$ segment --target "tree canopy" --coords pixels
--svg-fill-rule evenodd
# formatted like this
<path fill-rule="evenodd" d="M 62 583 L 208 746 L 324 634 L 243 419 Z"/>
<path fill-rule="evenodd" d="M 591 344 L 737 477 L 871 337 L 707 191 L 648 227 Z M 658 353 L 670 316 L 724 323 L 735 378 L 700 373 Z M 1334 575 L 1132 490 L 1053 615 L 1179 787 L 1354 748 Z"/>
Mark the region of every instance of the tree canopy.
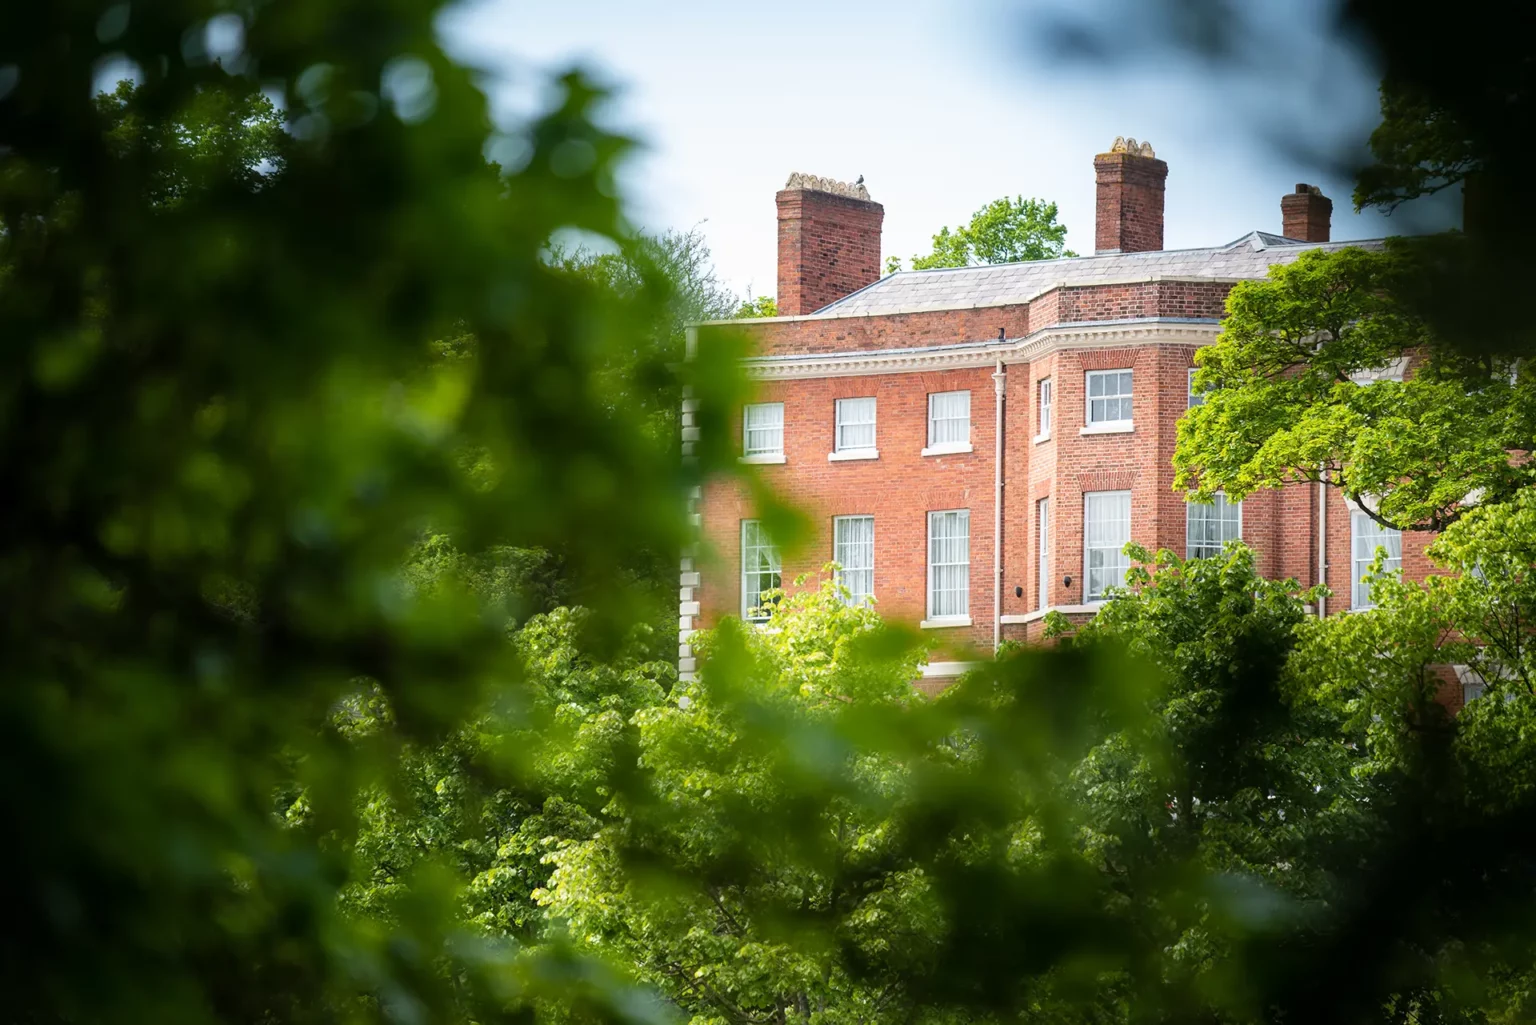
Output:
<path fill-rule="evenodd" d="M 913 256 L 911 268 L 917 270 L 1040 260 L 1076 255 L 1065 248 L 1066 227 L 1057 222 L 1058 211 L 1055 203 L 1033 198 L 1004 196 L 975 211 L 969 223 L 954 228 L 944 227 L 933 236 L 932 252 L 925 256 Z M 902 269 L 900 258 L 891 256 L 887 262 L 887 273 Z"/>
<path fill-rule="evenodd" d="M 759 296 L 757 297 L 744 299 L 733 315 L 738 318 L 778 317 L 778 310 L 776 298 L 771 296 Z"/>
<path fill-rule="evenodd" d="M 1240 283 L 1232 289 L 1218 342 L 1199 351 L 1195 382 L 1206 398 L 1180 419 L 1174 484 L 1207 501 L 1219 490 L 1234 499 L 1290 482 L 1324 480 L 1388 527 L 1438 531 L 1462 515 L 1472 501 L 1503 501 L 1536 482 L 1536 465 L 1509 455 L 1536 445 L 1536 387 L 1518 359 L 1488 354 L 1469 357 L 1441 342 L 1427 323 L 1394 297 L 1416 262 L 1415 251 L 1394 245 L 1381 252 L 1353 248 L 1303 253 L 1294 263 L 1275 265 L 1266 280 Z"/>

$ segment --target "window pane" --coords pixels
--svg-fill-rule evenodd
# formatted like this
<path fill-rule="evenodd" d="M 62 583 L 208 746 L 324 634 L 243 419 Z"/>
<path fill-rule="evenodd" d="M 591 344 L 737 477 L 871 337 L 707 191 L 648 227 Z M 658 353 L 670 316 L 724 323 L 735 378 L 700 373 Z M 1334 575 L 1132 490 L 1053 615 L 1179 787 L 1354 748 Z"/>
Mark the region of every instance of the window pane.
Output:
<path fill-rule="evenodd" d="M 1052 383 L 1051 378 L 1045 378 L 1040 383 L 1040 412 L 1038 433 L 1043 436 L 1049 435 L 1051 430 L 1052 406 L 1053 402 Z"/>
<path fill-rule="evenodd" d="M 970 391 L 957 391 L 942 393 L 932 393 L 929 397 L 929 445 L 952 444 L 967 444 L 970 440 Z"/>
<path fill-rule="evenodd" d="M 1400 531 L 1382 526 L 1364 512 L 1354 511 L 1351 516 L 1352 540 L 1352 606 L 1356 608 L 1368 608 L 1372 605 L 1366 575 L 1379 547 L 1387 552 L 1382 567 L 1383 574 L 1400 573 L 1402 558 Z"/>
<path fill-rule="evenodd" d="M 968 615 L 969 557 L 969 512 L 964 510 L 929 513 L 929 577 L 930 583 L 929 618 L 958 617 Z"/>
<path fill-rule="evenodd" d="M 1085 598 L 1090 601 L 1102 599 L 1110 587 L 1122 586 L 1130 560 L 1121 549 L 1130 541 L 1130 492 L 1098 492 L 1085 494 Z"/>
<path fill-rule="evenodd" d="M 762 622 L 768 619 L 768 611 L 760 607 L 763 593 L 782 586 L 780 555 L 757 520 L 743 520 L 742 525 L 742 617 L 748 621 Z"/>
<path fill-rule="evenodd" d="M 848 589 L 850 603 L 865 604 L 873 594 L 874 548 L 874 518 L 870 516 L 849 516 L 834 518 L 834 560 L 842 566 L 838 576 L 839 582 Z"/>
<path fill-rule="evenodd" d="M 1241 503 L 1229 503 L 1224 495 L 1218 494 L 1212 503 L 1187 503 L 1187 558 L 1201 558 L 1219 556 L 1224 544 L 1230 540 L 1238 540 L 1241 536 Z"/>
<path fill-rule="evenodd" d="M 1132 417 L 1132 372 L 1128 370 L 1111 371 L 1088 371 L 1088 424 L 1130 421 Z"/>
<path fill-rule="evenodd" d="M 1197 372 L 1196 368 L 1190 368 L 1188 372 L 1189 385 L 1188 388 L 1188 407 L 1191 408 L 1202 404 L 1205 400 L 1203 391 L 1197 391 L 1194 384 L 1195 376 Z"/>
<path fill-rule="evenodd" d="M 770 455 L 783 454 L 783 403 L 764 403 L 745 406 L 743 421 L 745 455 Z"/>
<path fill-rule="evenodd" d="M 840 399 L 836 401 L 836 432 L 835 447 L 837 451 L 871 448 L 875 447 L 876 400 L 873 396 L 860 398 Z"/>

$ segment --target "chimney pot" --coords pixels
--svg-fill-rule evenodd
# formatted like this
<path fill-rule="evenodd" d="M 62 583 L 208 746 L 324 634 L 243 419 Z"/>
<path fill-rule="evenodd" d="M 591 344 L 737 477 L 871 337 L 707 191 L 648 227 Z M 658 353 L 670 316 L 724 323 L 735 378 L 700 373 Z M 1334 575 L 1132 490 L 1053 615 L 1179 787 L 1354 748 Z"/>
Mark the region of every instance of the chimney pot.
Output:
<path fill-rule="evenodd" d="M 778 277 L 777 304 L 780 315 L 800 315 L 814 312 L 880 279 L 882 205 L 871 200 L 862 179 L 851 184 L 796 172 L 790 176 L 785 188 L 777 193 L 778 227 Z"/>
<path fill-rule="evenodd" d="M 1298 184 L 1294 193 L 1283 195 L 1281 200 L 1282 234 L 1286 237 L 1314 243 L 1330 242 L 1332 202 L 1317 187 L 1306 184 Z"/>
<path fill-rule="evenodd" d="M 1117 139 L 1110 152 L 1097 155 L 1094 159 L 1096 179 L 1096 227 L 1095 250 L 1100 253 L 1155 251 L 1163 249 L 1164 231 L 1164 198 L 1167 163 L 1155 157 L 1151 144 L 1121 137 Z"/>

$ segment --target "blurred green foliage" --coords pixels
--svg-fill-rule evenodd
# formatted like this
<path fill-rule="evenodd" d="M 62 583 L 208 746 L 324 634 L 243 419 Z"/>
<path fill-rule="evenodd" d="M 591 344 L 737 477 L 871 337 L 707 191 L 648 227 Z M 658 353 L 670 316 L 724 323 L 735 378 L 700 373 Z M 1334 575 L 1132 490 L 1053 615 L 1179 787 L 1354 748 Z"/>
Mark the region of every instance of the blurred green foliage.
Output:
<path fill-rule="evenodd" d="M 1446 527 L 1434 550 L 1451 574 L 1420 585 L 1380 579 L 1374 612 L 1315 621 L 1294 585 L 1263 581 L 1244 547 L 1195 563 L 1143 551 L 1127 591 L 1056 649 L 1008 651 L 932 702 L 912 693 L 924 645 L 825 583 L 784 594 L 766 631 L 727 622 L 700 641 L 700 679 L 677 683 L 663 599 L 688 532 L 684 500 L 708 474 L 734 473 L 739 341 L 718 330 L 686 360 L 684 325 L 733 312 L 695 232 L 642 237 L 626 222 L 614 170 L 633 144 L 593 123 L 602 94 L 573 73 L 534 122 L 493 126 L 473 73 L 437 48 L 431 1 L 128 5 L 69 1 L 0 8 L 0 589 L 6 609 L 0 727 L 11 826 L 0 976 L 8 1017 L 23 1022 L 577 1021 L 773 1025 L 1053 1022 L 1514 1022 L 1529 1018 L 1533 934 L 1530 570 L 1536 526 L 1523 464 L 1498 457 L 1525 438 L 1525 375 L 1455 341 L 1403 286 L 1454 250 L 1309 259 L 1235 293 L 1225 338 L 1202 358 L 1201 382 L 1218 389 L 1181 427 L 1181 466 L 1199 488 L 1258 489 L 1315 466 L 1404 525 Z M 1446 662 L 1466 663 L 1490 694 L 1453 719 L 1437 701 Z M 1432 359 L 1420 377 L 1358 388 L 1348 378 L 1425 345 Z M 741 478 L 778 538 L 792 544 L 794 516 L 756 477 Z M 684 389 L 699 403 L 696 455 L 681 460 L 674 429 Z M 965 259 L 1024 258 L 1003 233 Z"/>
<path fill-rule="evenodd" d="M 497 130 L 471 70 L 448 61 L 434 40 L 438 4 L 275 3 L 245 8 L 189 2 L 9 5 L 0 14 L 0 465 L 5 535 L 0 570 L 6 613 L 1 720 L 13 826 L 0 985 L 14 1020 L 147 1021 L 499 1018 L 551 995 L 587 1013 L 647 1019 L 655 1010 L 606 967 L 479 941 L 462 924 L 457 882 L 429 857 L 362 915 L 352 870 L 385 804 L 360 805 L 358 794 L 397 794 L 423 776 L 404 744 L 455 742 L 502 701 L 538 721 L 507 625 L 573 593 L 588 605 L 583 643 L 609 650 L 649 607 L 633 585 L 635 553 L 676 551 L 688 536 L 681 512 L 688 487 L 718 462 L 710 450 L 688 467 L 650 415 L 690 387 L 706 407 L 731 408 L 737 387 L 726 357 L 679 368 L 662 325 L 673 312 L 674 280 L 647 267 L 622 291 L 551 261 L 548 240 L 572 230 L 629 244 L 613 171 L 632 143 L 594 125 L 589 112 L 603 97 L 576 74 L 562 79 L 552 107 L 530 124 Z M 487 763 L 506 786 L 532 786 L 515 758 Z M 417 577 L 432 558 L 460 561 L 428 588 Z M 365 731 L 360 716 L 377 706 L 391 728 Z M 122 70 L 139 83 L 98 98 Z M 621 367 L 635 390 L 619 395 L 608 385 Z M 423 538 L 451 537 L 458 556 Z"/>

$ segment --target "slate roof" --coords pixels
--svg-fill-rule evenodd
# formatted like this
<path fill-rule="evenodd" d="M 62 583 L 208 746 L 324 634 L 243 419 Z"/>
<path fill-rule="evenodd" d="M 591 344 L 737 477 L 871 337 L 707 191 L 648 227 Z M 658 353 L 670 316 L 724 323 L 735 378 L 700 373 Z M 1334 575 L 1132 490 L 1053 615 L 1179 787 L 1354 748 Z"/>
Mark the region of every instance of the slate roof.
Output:
<path fill-rule="evenodd" d="M 1371 240 L 1315 244 L 1256 230 L 1222 247 L 1101 255 L 988 266 L 894 273 L 814 313 L 816 317 L 844 317 L 965 308 L 1029 301 L 1042 292 L 1061 285 L 1105 284 L 1154 278 L 1208 278 L 1219 280 L 1262 278 L 1270 265 L 1294 261 L 1300 253 L 1315 249 L 1336 250 L 1354 246 L 1379 250 L 1383 240 Z"/>

